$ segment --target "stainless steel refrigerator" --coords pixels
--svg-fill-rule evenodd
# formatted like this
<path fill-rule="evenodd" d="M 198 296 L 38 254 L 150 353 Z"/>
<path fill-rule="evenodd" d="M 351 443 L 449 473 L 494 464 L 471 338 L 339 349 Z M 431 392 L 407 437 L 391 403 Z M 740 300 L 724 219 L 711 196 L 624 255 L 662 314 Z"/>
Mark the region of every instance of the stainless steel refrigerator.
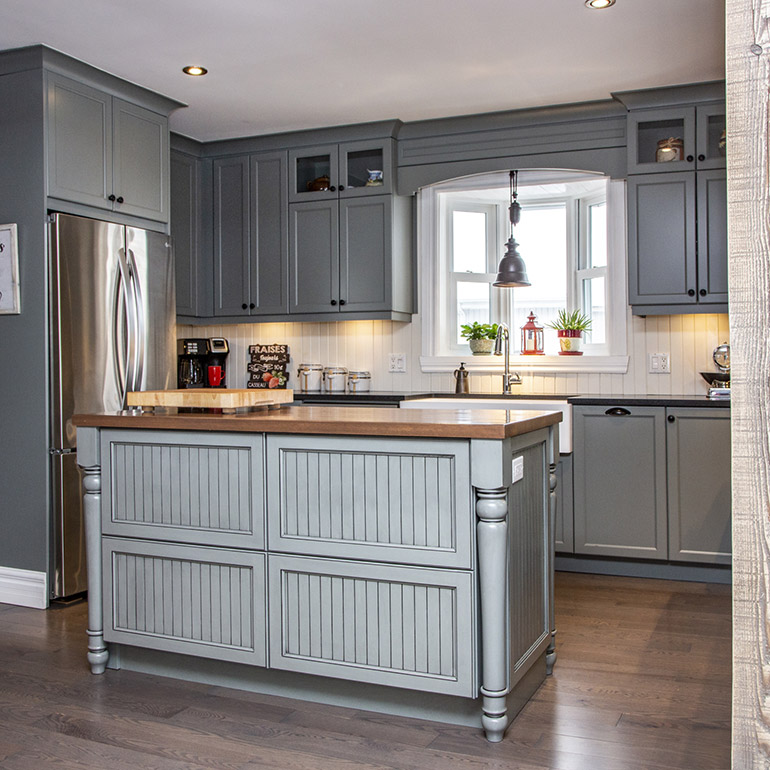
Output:
<path fill-rule="evenodd" d="M 173 260 L 169 237 L 159 233 L 76 216 L 54 214 L 49 221 L 50 313 L 50 443 L 54 569 L 51 591 L 52 597 L 67 597 L 86 590 L 86 574 L 80 474 L 76 457 L 76 431 L 70 422 L 73 414 L 124 410 L 128 391 L 175 388 L 175 310 Z"/>

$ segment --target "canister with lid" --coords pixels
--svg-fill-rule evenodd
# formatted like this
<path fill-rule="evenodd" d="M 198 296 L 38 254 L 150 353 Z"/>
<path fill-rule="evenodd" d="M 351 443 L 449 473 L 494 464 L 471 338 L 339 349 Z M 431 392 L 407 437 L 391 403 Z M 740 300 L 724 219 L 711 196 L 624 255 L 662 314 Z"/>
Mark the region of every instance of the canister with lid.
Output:
<path fill-rule="evenodd" d="M 348 374 L 348 388 L 350 393 L 356 393 L 367 392 L 370 390 L 371 380 L 371 373 L 368 371 L 350 371 Z"/>
<path fill-rule="evenodd" d="M 311 364 L 303 363 L 299 365 L 297 374 L 299 379 L 299 390 L 305 392 L 315 392 L 321 390 L 321 384 L 323 368 L 321 364 Z"/>
<path fill-rule="evenodd" d="M 347 368 L 335 365 L 331 365 L 326 367 L 323 371 L 324 390 L 328 392 L 344 392 L 346 387 Z"/>

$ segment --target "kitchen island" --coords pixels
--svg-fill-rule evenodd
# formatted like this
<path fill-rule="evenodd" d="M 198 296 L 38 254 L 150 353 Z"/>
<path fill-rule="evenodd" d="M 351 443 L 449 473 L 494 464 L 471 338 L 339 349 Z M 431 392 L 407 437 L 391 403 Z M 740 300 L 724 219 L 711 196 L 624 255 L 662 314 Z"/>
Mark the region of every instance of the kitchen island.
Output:
<path fill-rule="evenodd" d="M 283 676 L 292 686 L 284 693 L 312 692 L 313 683 L 344 679 L 359 706 L 364 695 L 405 706 L 419 690 L 426 705 L 443 698 L 434 718 L 444 719 L 446 702 L 470 702 L 490 741 L 500 741 L 511 719 L 543 679 L 555 661 L 553 615 L 553 527 L 559 412 L 405 410 L 358 407 L 287 407 L 276 410 L 235 414 L 123 413 L 76 416 L 79 462 L 83 475 L 89 578 L 88 659 L 94 673 L 103 673 L 106 666 L 133 668 L 227 684 L 233 678 L 259 690 L 260 670 L 279 693 Z"/>

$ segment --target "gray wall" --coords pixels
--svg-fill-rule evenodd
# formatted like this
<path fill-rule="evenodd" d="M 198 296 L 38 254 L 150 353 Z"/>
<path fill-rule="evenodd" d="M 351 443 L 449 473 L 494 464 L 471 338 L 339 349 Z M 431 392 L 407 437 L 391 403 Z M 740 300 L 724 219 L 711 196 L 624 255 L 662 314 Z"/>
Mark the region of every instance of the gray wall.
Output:
<path fill-rule="evenodd" d="M 22 314 L 18 315 L 0 315 L 0 508 L 0 566 L 47 572 L 49 566 L 48 481 L 46 397 L 47 391 L 46 337 L 47 319 L 43 130 L 44 126 L 42 69 L 5 74 L 0 79 L 0 191 L 0 224 L 14 223 L 18 225 L 19 257 Z"/>

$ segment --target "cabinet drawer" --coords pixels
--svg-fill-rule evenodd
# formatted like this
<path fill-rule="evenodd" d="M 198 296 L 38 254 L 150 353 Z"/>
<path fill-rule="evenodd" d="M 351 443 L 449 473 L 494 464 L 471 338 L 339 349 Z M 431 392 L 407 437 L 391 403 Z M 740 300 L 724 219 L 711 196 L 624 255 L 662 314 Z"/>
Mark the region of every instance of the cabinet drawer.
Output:
<path fill-rule="evenodd" d="M 380 439 L 347 437 L 267 436 L 269 546 L 272 551 L 444 567 L 471 568 L 475 520 L 472 514 L 468 443 L 460 441 Z"/>
<path fill-rule="evenodd" d="M 208 545 L 264 549 L 263 477 L 263 439 L 261 435 L 181 432 L 174 434 L 152 431 L 106 431 L 102 431 L 102 468 L 106 470 L 103 486 L 103 530 L 105 534 Z"/>
<path fill-rule="evenodd" d="M 269 555 L 270 666 L 275 668 L 418 690 L 472 697 L 477 695 L 474 649 L 476 636 L 472 573 L 276 555 Z"/>
<path fill-rule="evenodd" d="M 103 538 L 105 640 L 167 651 L 264 666 L 266 662 L 265 599 L 265 558 L 263 554 L 113 538 Z"/>

